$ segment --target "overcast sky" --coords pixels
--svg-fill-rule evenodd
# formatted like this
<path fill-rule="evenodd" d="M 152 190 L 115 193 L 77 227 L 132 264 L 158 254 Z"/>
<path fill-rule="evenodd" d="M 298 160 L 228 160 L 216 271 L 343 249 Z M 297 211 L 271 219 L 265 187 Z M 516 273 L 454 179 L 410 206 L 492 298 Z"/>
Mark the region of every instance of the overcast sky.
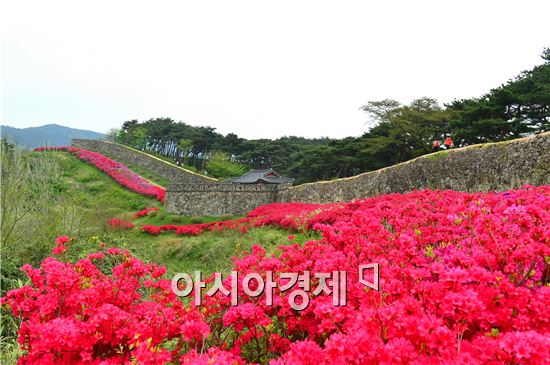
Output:
<path fill-rule="evenodd" d="M 273 138 L 285 135 L 342 137 L 364 133 L 367 116 L 358 108 L 369 101 L 390 98 L 405 103 L 423 96 L 434 97 L 442 103 L 458 98 L 478 97 L 523 71 L 543 62 L 539 56 L 545 46 L 550 46 L 550 1 L 409 1 L 261 1 L 42 1 L 4 1 L 2 7 L 2 123 L 18 127 L 37 126 L 50 123 L 103 132 L 130 119 L 142 120 L 164 116 L 193 125 L 210 125 L 224 134 L 232 132 L 247 138 Z"/>

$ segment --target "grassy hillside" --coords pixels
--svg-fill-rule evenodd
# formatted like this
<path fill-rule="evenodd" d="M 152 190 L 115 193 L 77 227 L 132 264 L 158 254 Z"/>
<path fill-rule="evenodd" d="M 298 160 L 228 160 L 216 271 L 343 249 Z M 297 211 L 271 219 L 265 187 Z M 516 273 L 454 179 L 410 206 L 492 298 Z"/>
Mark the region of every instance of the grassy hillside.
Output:
<path fill-rule="evenodd" d="M 159 201 L 133 192 L 121 186 L 106 174 L 66 152 L 24 152 L 18 160 L 20 170 L 24 172 L 28 163 L 35 161 L 43 170 L 36 170 L 33 175 L 38 184 L 33 186 L 24 179 L 17 178 L 8 186 L 2 186 L 3 199 L 12 197 L 12 201 L 32 199 L 31 204 L 35 208 L 15 224 L 16 239 L 11 239 L 9 246 L 2 237 L 2 263 L 0 276 L 2 296 L 9 290 L 31 283 L 19 268 L 28 263 L 37 268 L 43 259 L 50 255 L 55 244 L 55 237 L 66 235 L 74 239 L 69 243 L 71 247 L 61 260 L 74 261 L 100 249 L 100 245 L 127 249 L 144 262 L 153 262 L 167 267 L 169 277 L 178 272 L 192 272 L 199 269 L 205 277 L 213 272 L 229 272 L 232 266 L 232 257 L 241 255 L 254 244 L 259 244 L 269 252 L 275 252 L 280 244 L 289 244 L 287 231 L 270 227 L 251 228 L 244 235 L 240 230 L 210 231 L 191 237 L 166 233 L 154 236 L 141 232 L 138 228 L 144 224 L 156 225 L 202 223 L 233 218 L 237 217 L 186 217 L 167 213 Z M 22 351 L 17 345 L 16 334 L 20 324 L 19 320 L 5 312 L 2 306 L 0 318 L 0 329 L 2 340 L 0 344 L 0 364 L 15 364 Z M 110 218 L 118 218 L 130 221 L 137 227 L 130 230 L 116 230 L 106 223 Z M 36 206 L 37 192 L 32 190 L 42 186 L 51 193 L 40 207 Z M 164 181 L 148 171 L 136 168 L 137 172 L 158 185 L 166 185 Z M 149 207 L 158 207 L 159 211 L 134 221 L 135 212 Z M 311 237 L 304 234 L 296 234 L 293 242 L 302 243 Z M 23 183 L 17 189 L 26 188 L 19 196 L 12 188 L 18 179 Z M 15 174 L 15 170 L 2 168 L 3 175 Z"/>
<path fill-rule="evenodd" d="M 155 214 L 133 221 L 138 227 L 144 224 L 181 224 L 200 223 L 235 218 L 235 217 L 185 217 L 165 212 L 162 204 L 154 199 L 137 194 L 119 185 L 108 176 L 97 169 L 64 152 L 49 152 L 60 166 L 62 173 L 62 178 L 58 185 L 58 194 L 80 206 L 81 222 L 76 235 L 78 244 L 85 253 L 94 249 L 88 243 L 94 241 L 103 241 L 108 245 L 114 245 L 127 248 L 141 259 L 166 265 L 170 273 L 200 270 L 206 274 L 215 271 L 229 271 L 233 257 L 249 249 L 254 242 L 273 252 L 279 244 L 288 244 L 288 232 L 271 227 L 250 228 L 244 236 L 240 231 L 207 232 L 199 236 L 187 237 L 169 233 L 153 236 L 140 232 L 138 228 L 131 230 L 114 230 L 106 223 L 109 218 L 119 218 L 131 221 L 135 212 L 148 207 L 157 207 L 161 209 Z M 161 184 L 166 181 L 158 181 L 154 175 L 140 169 L 137 173 L 142 173 L 153 182 Z M 294 242 L 302 243 L 311 237 L 297 234 Z"/>

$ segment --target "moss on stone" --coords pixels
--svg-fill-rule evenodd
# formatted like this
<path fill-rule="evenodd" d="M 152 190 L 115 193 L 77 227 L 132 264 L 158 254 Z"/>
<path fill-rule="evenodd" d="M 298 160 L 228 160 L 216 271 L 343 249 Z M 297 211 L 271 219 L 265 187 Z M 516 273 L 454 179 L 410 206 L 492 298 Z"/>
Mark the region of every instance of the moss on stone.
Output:
<path fill-rule="evenodd" d="M 442 158 L 444 158 L 448 156 L 448 151 L 440 151 L 427 155 L 426 154 L 426 158 L 432 160 L 438 160 Z"/>

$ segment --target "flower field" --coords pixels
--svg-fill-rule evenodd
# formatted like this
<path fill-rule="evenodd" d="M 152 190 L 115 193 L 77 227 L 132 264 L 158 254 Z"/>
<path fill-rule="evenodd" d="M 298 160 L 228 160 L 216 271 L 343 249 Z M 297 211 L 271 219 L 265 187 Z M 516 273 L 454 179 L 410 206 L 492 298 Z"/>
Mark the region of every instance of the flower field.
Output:
<path fill-rule="evenodd" d="M 165 193 L 165 189 L 159 186 L 153 184 L 130 170 L 123 164 L 113 160 L 99 153 L 79 148 L 63 146 L 64 147 L 40 147 L 35 149 L 35 151 L 63 151 L 71 153 L 80 159 L 96 167 L 110 176 L 121 185 L 131 190 L 140 194 L 153 197 L 159 201 L 164 202 Z"/>
<path fill-rule="evenodd" d="M 140 261 L 128 252 L 115 248 L 102 249 L 74 263 L 65 259 L 66 252 L 71 250 L 71 241 L 66 237 L 59 237 L 52 256 L 44 260 L 40 268 L 23 267 L 33 284 L 9 292 L 1 302 L 23 320 L 18 341 L 25 351 L 20 363 L 155 364 L 358 364 L 550 364 L 550 187 L 525 187 L 521 189 L 499 193 L 465 193 L 450 191 L 421 191 L 404 194 L 392 194 L 353 202 L 321 205 L 283 203 L 261 206 L 242 219 L 215 223 L 200 228 L 196 225 L 148 228 L 155 234 L 168 230 L 188 234 L 185 230 L 245 229 L 259 225 L 272 225 L 293 231 L 312 230 L 322 232 L 323 238 L 300 245 L 280 246 L 278 254 L 268 255 L 259 245 L 235 260 L 233 270 L 239 274 L 236 284 L 224 276 L 223 287 L 238 289 L 239 304 L 232 307 L 230 296 L 220 290 L 207 296 L 215 280 L 214 276 L 203 279 L 207 287 L 194 286 L 192 294 L 202 297 L 202 305 L 197 307 L 175 295 L 162 267 Z M 305 292 L 301 300 L 310 303 L 302 310 L 295 310 L 290 304 L 291 291 L 278 290 L 290 281 L 283 273 L 331 273 L 335 271 L 346 271 L 346 305 L 335 306 L 330 291 L 315 292 L 321 281 L 312 275 L 295 286 Z M 266 282 L 273 275 L 272 305 L 266 303 L 268 291 L 252 296 L 246 294 L 243 277 L 256 272 Z M 380 267 L 380 290 L 369 289 L 359 282 L 358 266 L 377 262 Z"/>
<path fill-rule="evenodd" d="M 239 230 L 244 234 L 250 227 L 273 226 L 292 230 L 311 229 L 312 225 L 307 218 L 319 211 L 326 209 L 330 209 L 334 205 L 328 204 L 282 203 L 265 204 L 257 208 L 252 211 L 244 218 L 206 223 L 179 225 L 172 224 L 160 225 L 143 225 L 140 230 L 152 235 L 158 235 L 164 232 L 173 232 L 178 235 L 185 235 L 190 236 L 199 235 L 208 231 Z M 152 208 L 148 208 L 138 212 L 133 216 L 136 218 L 145 216 Z"/>

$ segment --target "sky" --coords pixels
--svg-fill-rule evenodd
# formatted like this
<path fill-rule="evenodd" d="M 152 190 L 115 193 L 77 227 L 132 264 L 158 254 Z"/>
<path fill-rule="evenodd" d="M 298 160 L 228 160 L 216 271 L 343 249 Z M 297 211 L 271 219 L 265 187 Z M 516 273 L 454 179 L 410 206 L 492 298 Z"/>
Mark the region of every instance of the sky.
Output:
<path fill-rule="evenodd" d="M 498 1 L 428 1 L 424 0 L 348 1 L 297 0 L 289 1 L 213 1 L 69 1 L 1 1 L 1 123 L 20 128 L 54 123 L 76 128 L 104 132 L 131 119 L 145 120 L 157 117 L 169 117 L 188 124 L 214 127 L 222 134 L 235 133 L 244 138 L 275 138 L 288 135 L 337 138 L 360 135 L 367 130 L 368 116 L 358 108 L 372 100 L 393 99 L 406 103 L 424 96 L 436 98 L 441 104 L 462 98 L 478 97 L 542 61 L 540 55 L 544 47 L 550 47 L 550 2 L 546 0 Z"/>

